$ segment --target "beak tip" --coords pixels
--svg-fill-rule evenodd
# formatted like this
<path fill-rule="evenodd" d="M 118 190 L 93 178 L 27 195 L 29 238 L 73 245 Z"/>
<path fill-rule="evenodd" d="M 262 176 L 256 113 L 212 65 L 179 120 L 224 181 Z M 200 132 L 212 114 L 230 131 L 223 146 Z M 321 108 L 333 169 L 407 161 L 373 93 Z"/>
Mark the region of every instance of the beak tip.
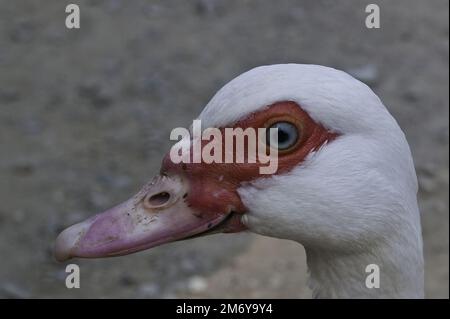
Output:
<path fill-rule="evenodd" d="M 60 233 L 56 239 L 54 250 L 54 255 L 55 259 L 59 262 L 63 262 L 68 260 L 76 256 L 75 251 L 80 241 L 80 240 L 89 228 L 90 223 L 82 222 L 69 227 Z"/>
<path fill-rule="evenodd" d="M 66 245 L 65 241 L 61 236 L 61 234 L 57 237 L 56 242 L 54 248 L 53 254 L 55 259 L 59 262 L 63 262 L 68 260 L 72 257 L 71 255 L 70 248 Z"/>

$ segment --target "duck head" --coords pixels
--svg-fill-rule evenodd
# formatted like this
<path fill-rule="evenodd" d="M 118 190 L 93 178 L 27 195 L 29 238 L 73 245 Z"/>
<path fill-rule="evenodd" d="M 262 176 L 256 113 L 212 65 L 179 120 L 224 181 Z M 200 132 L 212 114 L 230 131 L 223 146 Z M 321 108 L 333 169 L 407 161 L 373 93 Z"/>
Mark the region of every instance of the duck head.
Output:
<path fill-rule="evenodd" d="M 272 174 L 260 175 L 261 163 L 175 163 L 168 154 L 163 157 L 160 174 L 154 178 L 129 200 L 64 230 L 56 240 L 55 256 L 60 261 L 75 257 L 91 258 L 124 255 L 174 241 L 221 232 L 232 233 L 246 230 L 269 236 L 297 241 L 308 247 L 316 247 L 336 251 L 363 251 L 402 229 L 410 233 L 420 232 L 420 222 L 416 205 L 417 181 L 409 148 L 402 131 L 376 95 L 364 84 L 341 71 L 317 65 L 284 64 L 258 67 L 239 76 L 219 90 L 199 116 L 203 128 L 216 128 L 223 132 L 224 128 L 278 128 L 278 169 Z M 192 147 L 192 140 L 182 139 L 179 143 Z M 420 236 L 415 236 L 415 245 L 421 245 Z"/>

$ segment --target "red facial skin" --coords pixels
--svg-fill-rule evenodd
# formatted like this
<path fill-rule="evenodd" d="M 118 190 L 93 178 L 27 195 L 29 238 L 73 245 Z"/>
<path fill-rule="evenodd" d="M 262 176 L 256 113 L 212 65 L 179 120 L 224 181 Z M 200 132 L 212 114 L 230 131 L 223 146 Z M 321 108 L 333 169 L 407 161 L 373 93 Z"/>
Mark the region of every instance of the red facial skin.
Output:
<path fill-rule="evenodd" d="M 265 178 L 272 175 L 260 175 L 259 167 L 268 165 L 259 162 L 255 163 L 182 163 L 176 164 L 171 161 L 168 153 L 162 161 L 161 174 L 185 176 L 189 182 L 190 191 L 186 199 L 189 206 L 199 213 L 199 218 L 208 214 L 225 214 L 231 211 L 235 213 L 223 226 L 222 232 L 237 232 L 247 228 L 241 223 L 240 215 L 248 211 L 238 195 L 237 190 L 243 182 L 247 182 L 260 178 Z M 314 121 L 297 103 L 290 101 L 278 102 L 250 115 L 246 118 L 234 124 L 233 129 L 238 127 L 245 129 L 250 127 L 256 129 L 271 126 L 274 122 L 286 121 L 296 125 L 300 136 L 294 146 L 287 150 L 278 153 L 278 168 L 275 174 L 286 173 L 304 160 L 309 153 L 317 149 L 326 142 L 334 139 L 338 134 L 329 131 L 320 124 Z M 222 143 L 222 155 L 226 152 Z M 223 137 L 225 128 L 220 128 Z M 210 141 L 203 141 L 204 145 Z M 244 152 L 247 153 L 247 144 Z"/>

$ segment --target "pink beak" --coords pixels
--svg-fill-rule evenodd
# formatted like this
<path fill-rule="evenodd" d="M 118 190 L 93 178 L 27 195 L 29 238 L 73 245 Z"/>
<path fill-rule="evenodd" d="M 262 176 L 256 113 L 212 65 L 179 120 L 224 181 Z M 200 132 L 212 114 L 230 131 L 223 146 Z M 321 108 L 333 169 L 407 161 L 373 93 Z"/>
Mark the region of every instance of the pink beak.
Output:
<path fill-rule="evenodd" d="M 153 247 L 161 244 L 186 238 L 196 235 L 214 232 L 214 228 L 223 222 L 231 212 L 201 214 L 190 208 L 186 200 L 189 186 L 182 178 L 175 176 L 170 177 L 164 176 L 157 176 L 138 193 L 130 199 L 104 212 L 66 229 L 57 237 L 55 248 L 55 256 L 58 261 L 63 261 L 75 257 L 91 258 L 124 255 Z"/>

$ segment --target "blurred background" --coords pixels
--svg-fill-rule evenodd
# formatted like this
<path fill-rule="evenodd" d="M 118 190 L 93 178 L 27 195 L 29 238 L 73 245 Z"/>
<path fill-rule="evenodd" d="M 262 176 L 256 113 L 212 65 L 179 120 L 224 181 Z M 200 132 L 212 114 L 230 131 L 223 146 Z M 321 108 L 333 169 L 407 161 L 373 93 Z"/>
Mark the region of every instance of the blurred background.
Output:
<path fill-rule="evenodd" d="M 51 249 L 56 236 L 63 228 L 126 199 L 159 170 L 160 160 L 170 146 L 169 133 L 172 128 L 189 125 L 219 88 L 237 75 L 257 65 L 291 62 L 321 64 L 345 70 L 369 85 L 378 94 L 405 132 L 413 153 L 420 185 L 419 199 L 422 217 L 426 267 L 426 296 L 433 298 L 449 298 L 449 120 L 449 55 L 448 0 L 420 0 L 376 1 L 381 10 L 381 29 L 365 29 L 365 6 L 375 1 L 242 1 L 209 0 L 173 1 L 77 0 L 81 10 L 81 30 L 65 29 L 65 7 L 70 1 L 50 0 L 40 1 L 0 0 L 0 298 L 116 297 L 121 298 L 222 297 L 309 298 L 304 250 L 299 244 L 250 234 L 219 235 L 171 244 L 125 257 L 97 260 L 76 260 L 81 269 L 81 289 L 65 288 L 65 264 L 53 261 Z"/>

